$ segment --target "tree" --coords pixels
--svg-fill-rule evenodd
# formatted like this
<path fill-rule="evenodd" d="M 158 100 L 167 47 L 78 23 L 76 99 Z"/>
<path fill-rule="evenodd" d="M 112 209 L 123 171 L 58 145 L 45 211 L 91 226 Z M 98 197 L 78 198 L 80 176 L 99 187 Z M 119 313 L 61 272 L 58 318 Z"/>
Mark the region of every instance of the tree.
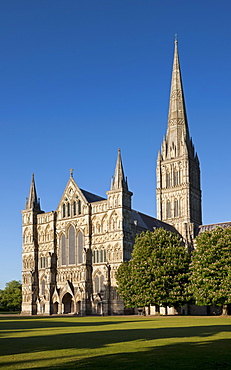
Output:
<path fill-rule="evenodd" d="M 1 290 L 0 295 L 0 300 L 1 306 L 7 309 L 12 310 L 19 310 L 21 309 L 22 295 L 22 285 L 20 281 L 13 280 L 10 282 L 6 283 L 6 286 L 4 290 Z"/>
<path fill-rule="evenodd" d="M 205 231 L 196 238 L 196 250 L 193 252 L 191 270 L 190 284 L 192 293 L 198 305 L 210 305 L 215 304 L 223 307 L 223 314 L 227 314 L 227 305 L 231 303 L 231 227 L 225 228 L 217 227 L 216 229 L 209 231 Z"/>
<path fill-rule="evenodd" d="M 166 307 L 179 307 L 186 303 L 189 299 L 187 287 L 189 275 L 189 266 L 190 258 L 180 237 L 176 234 L 160 228 L 152 232 L 149 231 L 141 233 L 136 239 L 131 261 L 127 263 L 122 263 L 119 267 L 116 275 L 119 295 L 124 299 L 126 307 L 133 307 L 155 305 L 160 305 Z"/>

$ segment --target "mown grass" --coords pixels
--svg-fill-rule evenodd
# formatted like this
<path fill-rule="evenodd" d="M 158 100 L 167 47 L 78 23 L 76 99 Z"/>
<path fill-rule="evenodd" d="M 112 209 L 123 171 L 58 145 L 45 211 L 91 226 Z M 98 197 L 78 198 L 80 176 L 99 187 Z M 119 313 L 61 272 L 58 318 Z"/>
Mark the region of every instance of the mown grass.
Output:
<path fill-rule="evenodd" d="M 1 316 L 0 321 L 0 369 L 75 369 L 79 368 L 100 369 L 190 369 L 231 369 L 231 317 L 138 317 L 134 316 L 110 317 L 23 317 Z"/>

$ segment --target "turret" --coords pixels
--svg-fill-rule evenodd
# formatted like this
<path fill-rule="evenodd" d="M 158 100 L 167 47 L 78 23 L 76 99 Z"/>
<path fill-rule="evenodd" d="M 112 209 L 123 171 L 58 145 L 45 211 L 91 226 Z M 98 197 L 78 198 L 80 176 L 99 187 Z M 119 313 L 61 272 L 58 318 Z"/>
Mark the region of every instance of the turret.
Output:
<path fill-rule="evenodd" d="M 40 201 L 37 197 L 36 187 L 35 186 L 34 174 L 33 172 L 30 188 L 29 195 L 26 201 L 26 210 L 30 210 L 41 211 L 40 206 Z"/>
<path fill-rule="evenodd" d="M 37 311 L 38 287 L 38 242 L 37 219 L 37 215 L 44 212 L 41 211 L 39 199 L 37 197 L 36 187 L 35 185 L 34 174 L 32 174 L 32 178 L 30 188 L 29 195 L 27 199 L 26 204 L 25 210 L 22 211 L 22 221 L 23 243 L 22 262 L 23 260 L 22 275 L 22 314 L 35 314 Z"/>

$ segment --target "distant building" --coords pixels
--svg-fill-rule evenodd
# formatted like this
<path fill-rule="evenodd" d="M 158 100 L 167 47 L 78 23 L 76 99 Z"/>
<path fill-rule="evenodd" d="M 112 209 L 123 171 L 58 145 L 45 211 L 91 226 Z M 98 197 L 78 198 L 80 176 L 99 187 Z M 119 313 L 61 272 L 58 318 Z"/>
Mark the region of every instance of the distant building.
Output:
<path fill-rule="evenodd" d="M 123 169 L 120 150 L 118 152 L 116 167 L 110 189 L 103 198 L 79 188 L 73 177 L 73 170 L 70 171 L 70 177 L 56 211 L 44 213 L 41 209 L 37 194 L 33 175 L 25 209 L 22 213 L 23 248 L 22 257 L 22 292 L 23 296 L 22 309 L 22 314 L 66 314 L 70 313 L 83 315 L 92 314 L 124 314 L 124 305 L 116 290 L 115 272 L 122 261 L 128 261 L 131 257 L 135 236 L 143 231 L 161 227 L 181 234 L 189 250 L 193 248 L 193 241 L 198 232 L 214 225 L 202 226 L 201 205 L 200 170 L 199 161 L 189 134 L 179 62 L 177 40 L 175 46 L 167 132 L 157 159 L 157 219 L 133 210 L 131 206 L 132 194 L 129 190 Z"/>

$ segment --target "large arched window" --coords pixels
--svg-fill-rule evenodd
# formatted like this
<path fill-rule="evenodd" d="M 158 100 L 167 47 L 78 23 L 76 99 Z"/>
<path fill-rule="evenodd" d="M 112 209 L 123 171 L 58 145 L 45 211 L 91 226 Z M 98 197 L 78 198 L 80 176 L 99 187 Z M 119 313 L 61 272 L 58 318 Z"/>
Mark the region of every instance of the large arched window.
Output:
<path fill-rule="evenodd" d="M 61 237 L 60 241 L 61 249 L 61 265 L 66 265 L 66 239 L 64 233 Z"/>
<path fill-rule="evenodd" d="M 75 230 L 73 226 L 72 225 L 69 229 L 69 233 L 68 237 L 69 241 L 69 264 L 75 264 L 76 262 L 76 251 L 75 234 Z"/>
<path fill-rule="evenodd" d="M 78 254 L 78 263 L 83 263 L 83 253 L 84 241 L 84 237 L 82 232 L 80 231 L 78 234 L 77 240 Z"/>

